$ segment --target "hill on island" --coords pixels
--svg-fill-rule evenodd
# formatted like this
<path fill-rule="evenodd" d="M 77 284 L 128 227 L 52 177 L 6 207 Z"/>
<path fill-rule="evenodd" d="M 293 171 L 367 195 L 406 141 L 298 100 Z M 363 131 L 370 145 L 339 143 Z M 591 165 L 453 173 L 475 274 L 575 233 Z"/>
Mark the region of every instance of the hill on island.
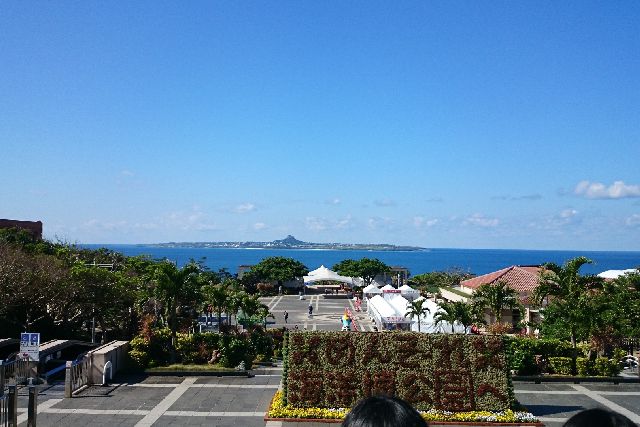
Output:
<path fill-rule="evenodd" d="M 402 246 L 387 244 L 363 244 L 341 243 L 318 243 L 306 242 L 296 239 L 293 235 L 288 235 L 284 239 L 267 242 L 258 242 L 252 241 L 238 242 L 172 242 L 155 244 L 150 246 L 163 247 L 205 248 L 242 248 L 275 249 L 314 249 L 337 250 L 367 250 L 390 251 L 419 251 L 426 248 L 411 246 Z"/>

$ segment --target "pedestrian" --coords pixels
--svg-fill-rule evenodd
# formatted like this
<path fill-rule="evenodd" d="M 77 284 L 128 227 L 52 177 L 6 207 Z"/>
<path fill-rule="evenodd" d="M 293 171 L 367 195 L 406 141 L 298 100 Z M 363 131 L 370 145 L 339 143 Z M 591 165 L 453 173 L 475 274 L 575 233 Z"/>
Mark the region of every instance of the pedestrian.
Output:
<path fill-rule="evenodd" d="M 362 400 L 355 405 L 347 415 L 341 426 L 344 427 L 385 427 L 389 426 L 398 427 L 428 427 L 428 425 L 417 410 L 407 402 L 398 398 L 387 396 L 374 396 Z"/>
<path fill-rule="evenodd" d="M 284 318 L 285 324 L 288 323 L 288 319 L 289 315 L 287 311 L 285 311 L 284 314 Z"/>
<path fill-rule="evenodd" d="M 632 427 L 636 425 L 627 417 L 613 411 L 597 408 L 584 410 L 573 416 L 562 426 L 564 427 Z"/>
<path fill-rule="evenodd" d="M 308 308 L 308 317 L 312 317 L 313 313 L 313 307 L 311 302 L 310 301 Z"/>

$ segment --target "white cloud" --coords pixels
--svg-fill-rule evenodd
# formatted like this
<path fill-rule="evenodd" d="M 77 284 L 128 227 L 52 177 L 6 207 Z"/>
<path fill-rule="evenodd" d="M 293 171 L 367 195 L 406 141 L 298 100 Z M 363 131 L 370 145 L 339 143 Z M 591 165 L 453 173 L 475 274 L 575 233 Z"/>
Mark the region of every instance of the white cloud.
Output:
<path fill-rule="evenodd" d="M 254 204 L 250 203 L 244 203 L 239 205 L 238 205 L 234 208 L 234 212 L 239 213 L 246 213 L 251 212 L 256 210 L 256 206 Z"/>
<path fill-rule="evenodd" d="M 341 199 L 339 198 L 332 198 L 334 199 L 327 200 L 325 203 L 329 205 L 337 205 L 341 204 Z"/>
<path fill-rule="evenodd" d="M 385 217 L 372 217 L 367 220 L 367 224 L 368 228 L 372 230 L 381 229 L 387 229 L 393 226 L 395 222 L 391 218 Z"/>
<path fill-rule="evenodd" d="M 135 175 L 132 171 L 128 170 L 121 170 L 120 173 L 121 176 L 126 176 L 131 177 Z"/>
<path fill-rule="evenodd" d="M 625 222 L 627 226 L 640 226 L 640 214 L 634 214 L 626 218 Z"/>
<path fill-rule="evenodd" d="M 349 215 L 342 219 L 333 220 L 321 217 L 305 217 L 305 224 L 306 228 L 312 231 L 321 231 L 330 229 L 339 230 L 343 230 L 347 229 L 352 228 L 354 224 L 351 215 Z"/>
<path fill-rule="evenodd" d="M 604 184 L 601 183 L 591 182 L 585 180 L 578 183 L 574 191 L 575 194 L 581 196 L 592 199 L 614 199 L 640 197 L 640 185 L 628 185 L 621 181 L 616 181 L 608 187 Z"/>
<path fill-rule="evenodd" d="M 253 224 L 253 229 L 258 231 L 267 228 L 267 226 L 265 223 L 261 222 L 256 222 L 258 223 Z"/>
<path fill-rule="evenodd" d="M 432 218 L 428 218 L 421 216 L 414 216 L 413 219 L 413 225 L 417 228 L 430 227 L 434 226 L 440 222 L 439 219 Z"/>
<path fill-rule="evenodd" d="M 312 231 L 322 231 L 327 229 L 328 227 L 327 220 L 323 218 L 312 217 L 308 217 L 306 218 L 305 219 L 305 224 L 306 228 Z"/>
<path fill-rule="evenodd" d="M 498 218 L 489 218 L 481 214 L 477 213 L 468 217 L 463 220 L 463 225 L 469 225 L 483 227 L 494 227 L 498 226 L 499 222 Z"/>
<path fill-rule="evenodd" d="M 564 209 L 564 210 L 560 212 L 559 217 L 564 219 L 568 219 L 573 217 L 578 214 L 578 211 L 574 209 Z"/>

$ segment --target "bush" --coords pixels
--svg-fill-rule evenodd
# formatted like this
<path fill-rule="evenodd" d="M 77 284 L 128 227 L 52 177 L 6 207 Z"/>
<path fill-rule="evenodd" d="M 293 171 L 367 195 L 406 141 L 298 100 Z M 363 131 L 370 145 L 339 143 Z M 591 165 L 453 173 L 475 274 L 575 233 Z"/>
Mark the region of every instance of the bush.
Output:
<path fill-rule="evenodd" d="M 225 367 L 237 367 L 243 360 L 246 366 L 249 370 L 256 355 L 252 352 L 251 343 L 241 335 L 239 336 L 222 336 L 220 350 L 222 354 L 219 363 Z"/>
<path fill-rule="evenodd" d="M 576 360 L 576 367 L 577 375 L 581 376 L 585 376 L 592 375 L 593 369 L 593 367 L 591 361 L 586 357 L 578 357 Z"/>
<path fill-rule="evenodd" d="M 250 335 L 251 349 L 253 354 L 257 355 L 261 355 L 263 360 L 270 360 L 273 356 L 274 344 L 272 336 L 264 331 L 262 328 L 255 328 Z"/>
<path fill-rule="evenodd" d="M 569 357 L 551 357 L 548 358 L 550 370 L 552 374 L 567 375 L 572 375 L 572 359 Z"/>
<path fill-rule="evenodd" d="M 542 373 L 543 366 L 538 366 L 535 355 L 539 355 L 542 361 L 547 361 L 552 357 L 571 357 L 572 353 L 572 348 L 570 343 L 556 339 L 539 339 L 531 337 L 520 336 L 509 337 L 508 350 L 510 354 L 510 367 L 519 375 L 533 375 Z"/>
<path fill-rule="evenodd" d="M 614 359 L 610 359 L 603 357 L 597 357 L 594 363 L 593 369 L 593 373 L 598 376 L 616 376 L 620 373 L 620 369 L 618 361 Z"/>

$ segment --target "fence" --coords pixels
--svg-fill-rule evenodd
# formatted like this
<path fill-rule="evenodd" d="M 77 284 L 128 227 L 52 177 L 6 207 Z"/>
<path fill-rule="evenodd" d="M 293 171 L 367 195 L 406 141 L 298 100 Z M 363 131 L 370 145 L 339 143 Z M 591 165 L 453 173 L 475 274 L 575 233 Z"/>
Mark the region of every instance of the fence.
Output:
<path fill-rule="evenodd" d="M 7 386 L 6 391 L 4 388 L 0 389 L 0 427 L 18 427 L 18 400 L 17 385 L 11 384 Z M 27 426 L 28 427 L 36 427 L 37 407 L 37 398 L 38 394 L 37 387 L 33 385 L 29 385 L 28 390 Z M 24 422 L 24 419 L 19 421 Z"/>
<path fill-rule="evenodd" d="M 4 389 L 11 380 L 16 384 L 27 384 L 27 378 L 35 376 L 32 363 L 27 359 L 17 359 L 9 362 L 0 361 L 0 388 Z"/>
<path fill-rule="evenodd" d="M 65 377 L 65 397 L 70 398 L 76 392 L 89 385 L 90 385 L 90 374 L 92 367 L 92 363 L 93 359 L 90 354 L 86 354 L 81 359 L 74 361 L 67 361 Z"/>

